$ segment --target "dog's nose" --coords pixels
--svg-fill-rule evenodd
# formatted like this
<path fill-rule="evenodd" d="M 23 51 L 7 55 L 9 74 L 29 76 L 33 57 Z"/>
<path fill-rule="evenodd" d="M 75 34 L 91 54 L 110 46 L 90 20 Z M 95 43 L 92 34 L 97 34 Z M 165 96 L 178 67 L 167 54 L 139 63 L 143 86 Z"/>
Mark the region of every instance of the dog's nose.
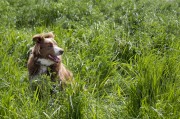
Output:
<path fill-rule="evenodd" d="M 62 55 L 64 51 L 62 50 L 59 51 L 60 55 Z"/>

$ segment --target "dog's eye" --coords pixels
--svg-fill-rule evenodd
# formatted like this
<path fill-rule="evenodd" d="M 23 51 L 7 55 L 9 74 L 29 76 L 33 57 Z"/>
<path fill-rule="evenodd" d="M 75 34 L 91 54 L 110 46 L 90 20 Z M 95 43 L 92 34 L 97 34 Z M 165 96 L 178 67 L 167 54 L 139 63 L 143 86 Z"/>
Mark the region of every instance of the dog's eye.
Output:
<path fill-rule="evenodd" d="M 49 46 L 50 48 L 54 46 L 52 44 L 48 44 L 48 48 Z"/>

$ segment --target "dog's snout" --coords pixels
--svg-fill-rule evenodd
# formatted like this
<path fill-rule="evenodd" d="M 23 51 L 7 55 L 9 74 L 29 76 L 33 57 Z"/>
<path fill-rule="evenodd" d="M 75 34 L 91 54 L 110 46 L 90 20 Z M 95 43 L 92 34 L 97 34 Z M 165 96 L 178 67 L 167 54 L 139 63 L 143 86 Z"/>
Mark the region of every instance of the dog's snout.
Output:
<path fill-rule="evenodd" d="M 54 47 L 55 54 L 58 55 L 62 55 L 64 51 L 63 49 L 58 47 Z"/>

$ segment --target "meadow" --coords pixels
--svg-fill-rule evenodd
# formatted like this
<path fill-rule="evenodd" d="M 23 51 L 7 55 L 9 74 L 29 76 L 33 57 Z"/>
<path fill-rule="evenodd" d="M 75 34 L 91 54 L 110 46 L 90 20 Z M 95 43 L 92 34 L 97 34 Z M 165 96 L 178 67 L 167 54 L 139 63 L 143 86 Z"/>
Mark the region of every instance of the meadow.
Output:
<path fill-rule="evenodd" d="M 179 119 L 180 117 L 180 0 L 0 0 L 0 96 L 0 118 L 3 119 Z M 75 82 L 71 85 L 69 85 L 62 91 L 58 90 L 54 96 L 50 95 L 51 82 L 45 75 L 42 79 L 44 83 L 40 84 L 40 88 L 42 88 L 42 98 L 38 97 L 37 90 L 31 90 L 28 77 L 27 66 L 28 52 L 29 48 L 33 46 L 32 37 L 35 34 L 52 31 L 56 35 L 55 39 L 58 43 L 65 51 L 63 55 L 63 62 L 73 73 Z"/>

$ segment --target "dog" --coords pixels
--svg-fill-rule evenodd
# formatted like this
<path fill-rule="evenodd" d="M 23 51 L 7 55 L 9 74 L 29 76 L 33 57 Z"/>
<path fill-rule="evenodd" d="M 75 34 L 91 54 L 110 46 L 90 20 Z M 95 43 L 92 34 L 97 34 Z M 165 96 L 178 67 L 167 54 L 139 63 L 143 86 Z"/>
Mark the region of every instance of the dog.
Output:
<path fill-rule="evenodd" d="M 29 56 L 29 58 L 27 64 L 29 76 L 29 80 L 31 81 L 39 76 L 44 74 L 50 76 L 51 81 L 55 82 L 55 81 L 59 80 L 57 81 L 62 84 L 66 84 L 66 82 L 71 82 L 73 79 L 73 74 L 66 68 L 62 62 L 62 58 L 61 56 L 64 52 L 64 50 L 62 48 L 58 47 L 57 43 L 54 39 L 55 35 L 51 32 L 48 33 L 43 33 L 34 35 L 32 39 L 35 43 L 34 47 L 31 48 L 31 52 Z"/>

